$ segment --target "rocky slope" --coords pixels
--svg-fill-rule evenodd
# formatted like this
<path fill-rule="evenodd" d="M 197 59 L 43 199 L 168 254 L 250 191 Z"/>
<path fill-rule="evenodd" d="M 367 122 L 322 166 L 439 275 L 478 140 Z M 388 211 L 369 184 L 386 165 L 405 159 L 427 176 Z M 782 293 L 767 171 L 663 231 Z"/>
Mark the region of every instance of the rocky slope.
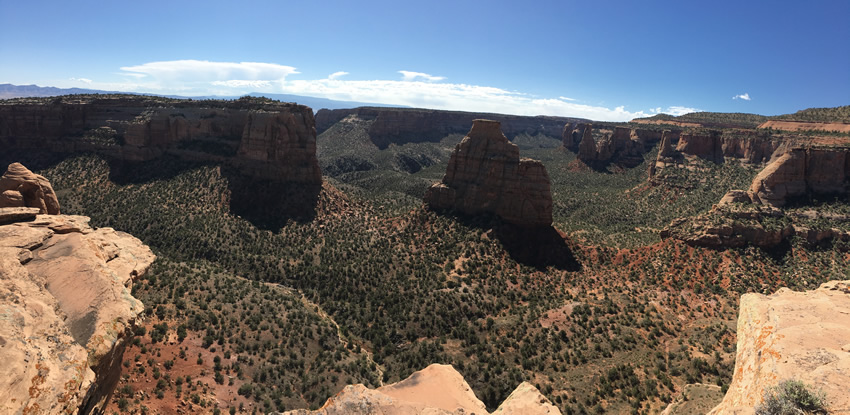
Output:
<path fill-rule="evenodd" d="M 0 357 L 5 362 L 0 369 L 0 413 L 87 413 L 103 407 L 118 380 L 123 351 L 135 320 L 143 310 L 143 305 L 129 294 L 133 280 L 146 272 L 155 258 L 149 248 L 130 235 L 108 228 L 94 229 L 89 226 L 87 217 L 58 215 L 36 215 L 38 208 L 0 208 L 0 217 L 10 210 L 29 210 L 28 222 L 7 221 L 0 228 L 0 307 L 5 318 L 0 318 Z"/>
<path fill-rule="evenodd" d="M 433 364 L 397 383 L 371 390 L 360 384 L 347 386 L 338 394 L 330 398 L 321 409 L 315 411 L 299 410 L 286 412 L 287 415 L 306 415 L 310 414 L 333 415 L 338 414 L 361 415 L 382 414 L 386 415 L 419 414 L 488 414 L 485 405 L 479 400 L 461 375 L 450 365 Z M 560 410 L 549 402 L 533 385 L 523 382 L 492 414 L 510 415 L 508 414 L 545 415 L 561 414 Z"/>
<path fill-rule="evenodd" d="M 850 217 L 844 214 L 825 212 L 813 209 L 790 213 L 781 208 L 790 200 L 826 196 L 847 197 L 850 183 L 850 148 L 842 147 L 819 148 L 807 147 L 803 148 L 792 148 L 778 155 L 755 177 L 748 191 L 738 190 L 729 191 L 711 211 L 693 218 L 681 218 L 674 221 L 661 233 L 661 237 L 673 237 L 694 245 L 714 247 L 738 247 L 750 244 L 766 248 L 777 246 L 789 237 L 796 236 L 812 245 L 827 241 L 850 242 L 850 231 L 836 225 L 850 221 Z"/>
<path fill-rule="evenodd" d="M 45 177 L 33 173 L 20 163 L 11 163 L 6 171 L 0 178 L 0 208 L 9 207 L 29 207 L 38 208 L 39 213 L 56 215 L 60 213 L 59 203 L 52 187 Z"/>
<path fill-rule="evenodd" d="M 466 214 L 491 213 L 510 223 L 525 226 L 549 226 L 552 222 L 552 200 L 549 177 L 543 164 L 536 160 L 520 159 L 518 147 L 510 142 L 501 132 L 499 121 L 475 120 L 467 136 L 456 147 L 450 158 L 446 173 L 441 183 L 435 184 L 428 189 L 424 199 L 427 206 L 435 210 L 453 209 Z"/>
<path fill-rule="evenodd" d="M 316 114 L 316 128 L 319 135 L 336 123 L 350 116 L 365 120 L 373 120 L 368 130 L 368 134 L 373 143 L 380 149 L 386 148 L 391 144 L 400 144 L 426 142 L 437 142 L 446 136 L 452 134 L 464 134 L 474 119 L 489 119 L 499 121 L 506 136 L 512 140 L 516 135 L 525 134 L 533 136 L 541 134 L 553 137 L 560 137 L 566 124 L 585 120 L 572 118 L 541 116 L 537 117 L 496 114 L 418 109 L 361 107 L 352 109 L 327 110 L 323 109 Z"/>
<path fill-rule="evenodd" d="M 233 101 L 198 101 L 124 95 L 76 95 L 54 98 L 0 100 L 0 145 L 12 149 L 34 149 L 65 153 L 94 151 L 124 160 L 142 161 L 168 154 L 190 160 L 207 160 L 231 164 L 249 175 L 266 179 L 313 184 L 321 184 L 321 175 L 316 157 L 316 132 L 312 110 L 308 107 L 256 98 L 244 98 Z"/>
<path fill-rule="evenodd" d="M 830 413 L 850 413 L 850 396 L 847 392 L 847 386 L 850 382 L 850 281 L 833 281 L 821 285 L 817 290 L 805 292 L 794 292 L 784 287 L 771 296 L 751 293 L 741 296 L 739 317 L 737 327 L 737 351 L 734 375 L 730 386 L 721 404 L 714 408 L 710 414 L 753 414 L 756 406 L 761 403 L 765 390 L 785 380 L 792 379 L 802 381 L 811 386 L 822 389 L 826 393 Z"/>
<path fill-rule="evenodd" d="M 786 131 L 819 131 L 842 132 L 846 133 L 850 132 L 850 124 L 838 122 L 818 122 L 796 121 L 790 121 L 773 120 L 765 122 L 757 127 L 764 129 L 768 128 Z"/>

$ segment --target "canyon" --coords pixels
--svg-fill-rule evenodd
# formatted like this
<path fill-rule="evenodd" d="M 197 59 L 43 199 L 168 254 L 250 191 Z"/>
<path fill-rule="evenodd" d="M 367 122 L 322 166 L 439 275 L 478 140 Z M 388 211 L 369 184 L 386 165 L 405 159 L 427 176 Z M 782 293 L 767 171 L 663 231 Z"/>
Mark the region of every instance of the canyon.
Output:
<path fill-rule="evenodd" d="M 316 114 L 316 128 L 319 135 L 338 122 L 348 117 L 354 116 L 360 119 L 373 121 L 368 130 L 369 139 L 380 149 L 385 149 L 391 144 L 401 145 L 406 143 L 437 142 L 448 135 L 455 134 L 465 134 L 474 119 L 489 119 L 501 122 L 502 132 L 512 141 L 517 135 L 524 134 L 531 136 L 542 135 L 560 137 L 565 124 L 578 121 L 583 122 L 588 121 L 575 118 L 540 116 L 535 117 L 498 114 L 418 109 L 358 107 L 353 109 L 319 110 Z"/>

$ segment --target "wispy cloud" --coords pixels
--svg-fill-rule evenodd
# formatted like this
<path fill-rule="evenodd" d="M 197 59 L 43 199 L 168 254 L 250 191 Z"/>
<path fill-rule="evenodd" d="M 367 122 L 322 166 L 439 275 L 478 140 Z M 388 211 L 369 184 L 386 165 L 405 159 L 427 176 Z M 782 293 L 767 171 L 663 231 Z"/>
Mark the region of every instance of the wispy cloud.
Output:
<path fill-rule="evenodd" d="M 732 99 L 735 100 L 739 99 L 749 101 L 751 100 L 751 98 L 748 93 L 743 93 L 745 94 L 741 94 L 733 96 Z"/>
<path fill-rule="evenodd" d="M 151 62 L 139 65 L 121 67 L 122 71 L 132 75 L 139 74 L 144 75 L 144 79 L 158 83 L 162 85 L 174 83 L 197 83 L 232 80 L 265 81 L 281 80 L 290 75 L 298 73 L 292 66 L 285 66 L 272 63 L 252 62 L 218 62 L 191 60 Z"/>
<path fill-rule="evenodd" d="M 402 80 L 407 82 L 419 80 L 423 80 L 431 82 L 435 82 L 440 81 L 445 79 L 445 77 L 437 76 L 433 76 L 429 74 L 425 73 L 408 71 L 401 70 L 397 71 L 403 75 Z"/>
<path fill-rule="evenodd" d="M 93 81 L 91 79 L 83 78 L 77 78 L 73 77 L 68 79 L 72 80 L 70 81 L 81 82 L 87 84 L 92 84 Z"/>
<path fill-rule="evenodd" d="M 623 105 L 613 108 L 581 104 L 564 99 L 566 97 L 552 98 L 537 98 L 523 93 L 485 86 L 439 82 L 379 80 L 355 80 L 321 79 L 319 80 L 287 80 L 281 83 L 283 92 L 297 95 L 316 96 L 339 100 L 379 103 L 438 109 L 502 113 L 522 115 L 546 115 L 579 117 L 607 121 L 627 121 L 634 118 L 651 116 L 658 112 L 681 114 L 695 109 L 683 107 L 671 107 L 664 111 L 627 111 Z"/>
<path fill-rule="evenodd" d="M 699 110 L 683 106 L 659 107 L 647 110 L 629 111 L 623 106 L 608 107 L 603 104 L 591 105 L 581 103 L 577 99 L 564 96 L 549 98 L 487 86 L 444 82 L 444 77 L 410 71 L 397 71 L 402 75 L 401 80 L 358 80 L 340 79 L 349 73 L 342 71 L 336 72 L 323 79 L 291 79 L 291 75 L 300 73 L 294 67 L 268 63 L 248 62 L 218 62 L 191 60 L 179 60 L 144 63 L 140 65 L 122 67 L 120 73 L 131 82 L 91 81 L 90 87 L 104 90 L 142 92 L 191 96 L 214 95 L 234 96 L 252 92 L 284 93 L 327 98 L 331 99 L 438 109 L 528 115 L 545 115 L 579 117 L 602 121 L 627 121 L 634 118 L 650 116 L 659 113 L 678 115 Z"/>
<path fill-rule="evenodd" d="M 659 113 L 663 113 L 675 116 L 678 116 L 690 113 L 696 112 L 700 112 L 701 110 L 694 108 L 679 106 L 670 106 L 665 110 L 661 110 L 661 108 L 657 108 L 655 112 Z"/>
<path fill-rule="evenodd" d="M 211 82 L 212 85 L 217 86 L 221 86 L 231 88 L 243 88 L 247 87 L 255 89 L 267 89 L 272 86 L 272 82 L 265 80 L 235 80 L 215 81 Z"/>

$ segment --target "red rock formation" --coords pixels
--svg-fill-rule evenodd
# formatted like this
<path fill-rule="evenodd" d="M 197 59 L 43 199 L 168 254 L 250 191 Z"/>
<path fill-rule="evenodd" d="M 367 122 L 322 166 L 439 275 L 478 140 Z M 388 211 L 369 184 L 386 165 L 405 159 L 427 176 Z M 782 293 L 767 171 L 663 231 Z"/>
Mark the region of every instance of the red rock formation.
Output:
<path fill-rule="evenodd" d="M 7 207 L 29 207 L 38 208 L 40 213 L 55 215 L 60 213 L 59 203 L 52 187 L 47 179 L 40 175 L 35 174 L 19 163 L 13 163 L 8 166 L 7 170 L 0 179 L 0 208 Z"/>
<path fill-rule="evenodd" d="M 812 194 L 825 194 L 846 193 L 848 189 L 848 181 L 850 177 L 850 172 L 847 168 L 850 149 L 846 148 L 796 148 L 788 151 L 776 158 L 763 170 L 754 179 L 749 191 L 750 196 L 753 202 L 780 208 L 786 203 L 787 199 Z"/>
<path fill-rule="evenodd" d="M 526 226 L 550 226 L 552 221 L 552 202 L 549 177 L 544 166 L 538 161 L 527 159 L 520 160 L 518 147 L 508 141 L 501 132 L 499 121 L 474 120 L 472 128 L 467 135 L 456 147 L 452 154 L 443 180 L 429 188 L 425 196 L 425 205 L 436 210 L 453 209 L 468 214 L 493 213 L 510 223 Z"/>
<path fill-rule="evenodd" d="M 579 144 L 577 156 L 581 161 L 595 161 L 596 159 L 597 146 L 592 134 L 592 124 L 586 124 Z"/>
<path fill-rule="evenodd" d="M 85 95 L 52 98 L 11 100 L 0 103 L 0 147 L 16 149 L 36 149 L 60 152 L 93 151 L 126 160 L 139 161 L 148 160 L 166 153 L 190 160 L 207 160 L 231 164 L 249 175 L 272 180 L 314 184 L 321 184 L 321 174 L 316 157 L 314 120 L 311 108 L 300 105 L 250 98 L 233 101 L 198 101 L 122 95 Z"/>

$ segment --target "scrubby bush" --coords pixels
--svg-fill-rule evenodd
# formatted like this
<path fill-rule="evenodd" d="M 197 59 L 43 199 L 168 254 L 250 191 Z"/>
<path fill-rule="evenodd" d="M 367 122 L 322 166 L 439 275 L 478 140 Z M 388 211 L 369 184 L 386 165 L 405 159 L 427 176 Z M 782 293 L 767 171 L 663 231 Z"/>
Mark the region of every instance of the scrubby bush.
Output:
<path fill-rule="evenodd" d="M 795 380 L 787 380 L 774 387 L 767 390 L 764 397 L 763 403 L 756 408 L 756 415 L 785 415 L 808 414 L 827 414 L 826 405 L 826 398 L 824 392 L 817 389 L 812 389 L 807 385 L 801 381 Z"/>

